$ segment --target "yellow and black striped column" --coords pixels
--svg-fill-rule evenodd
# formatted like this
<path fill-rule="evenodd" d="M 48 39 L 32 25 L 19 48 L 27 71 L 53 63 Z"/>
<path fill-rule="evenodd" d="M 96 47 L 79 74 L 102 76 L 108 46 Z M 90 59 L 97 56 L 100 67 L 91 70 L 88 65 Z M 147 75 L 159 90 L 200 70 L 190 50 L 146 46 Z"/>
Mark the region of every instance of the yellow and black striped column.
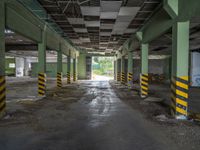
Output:
<path fill-rule="evenodd" d="M 183 76 L 181 77 L 172 77 L 171 82 L 171 109 L 172 115 L 173 115 L 178 118 L 180 116 L 185 116 L 187 119 L 188 111 L 188 97 L 189 85 L 189 81 L 188 76 Z"/>
<path fill-rule="evenodd" d="M 128 73 L 128 82 L 131 82 L 133 79 L 133 74 L 132 73 Z"/>
<path fill-rule="evenodd" d="M 120 78 L 120 72 L 118 72 L 117 75 L 117 81 L 120 81 L 121 76 Z"/>
<path fill-rule="evenodd" d="M 60 72 L 61 73 L 57 73 L 57 87 L 62 87 L 62 73 Z"/>
<path fill-rule="evenodd" d="M 71 82 L 71 76 L 70 72 L 67 72 L 67 83 L 70 84 Z"/>
<path fill-rule="evenodd" d="M 75 82 L 77 79 L 76 72 L 74 72 L 73 75 L 73 81 Z"/>
<path fill-rule="evenodd" d="M 5 76 L 0 76 L 0 116 L 4 115 L 6 106 L 6 85 Z"/>
<path fill-rule="evenodd" d="M 141 74 L 140 77 L 140 83 L 141 97 L 144 98 L 148 96 L 148 74 Z"/>
<path fill-rule="evenodd" d="M 128 86 L 131 86 L 131 82 L 133 81 L 133 74 L 132 73 L 128 73 L 128 77 L 127 75 L 128 81 Z"/>
<path fill-rule="evenodd" d="M 121 83 L 124 84 L 125 84 L 125 73 L 123 71 L 121 74 Z"/>
<path fill-rule="evenodd" d="M 38 76 L 38 92 L 39 96 L 45 96 L 46 92 L 46 74 L 44 73 L 39 73 Z"/>

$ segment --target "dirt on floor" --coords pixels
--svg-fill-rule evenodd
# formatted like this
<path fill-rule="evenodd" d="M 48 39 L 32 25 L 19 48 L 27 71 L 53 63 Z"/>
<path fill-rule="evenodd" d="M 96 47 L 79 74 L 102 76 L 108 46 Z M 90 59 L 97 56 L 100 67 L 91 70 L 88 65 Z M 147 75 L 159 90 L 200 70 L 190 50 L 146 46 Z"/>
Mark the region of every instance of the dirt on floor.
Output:
<path fill-rule="evenodd" d="M 119 83 L 114 81 L 115 82 L 110 82 L 112 86 L 117 94 L 119 98 L 125 102 L 133 108 L 138 110 L 143 114 L 145 118 L 151 121 L 157 126 L 163 128 L 163 132 L 166 132 L 166 136 L 175 141 L 175 143 L 176 143 L 182 147 L 196 150 L 200 148 L 200 122 L 198 121 L 192 120 L 192 119 L 184 121 L 174 119 L 171 115 L 169 106 L 164 103 L 162 99 L 163 98 L 156 97 L 154 93 L 150 93 L 149 97 L 145 99 L 143 99 L 139 98 L 139 91 L 135 89 L 129 89 L 125 86 Z"/>
<path fill-rule="evenodd" d="M 88 82 L 85 83 L 81 82 L 69 85 L 62 88 L 53 88 L 49 90 L 46 97 L 38 99 L 23 99 L 14 101 L 10 101 L 7 105 L 7 114 L 0 122 L 0 149 L 5 150 L 9 149 L 12 150 L 24 149 L 43 150 L 50 150 L 56 149 L 51 145 L 55 142 L 57 149 L 63 149 L 63 143 L 65 143 L 66 138 L 70 140 L 70 138 L 78 134 L 75 129 L 81 132 L 88 129 L 83 126 L 76 126 L 76 122 L 84 125 L 88 118 L 89 110 L 85 107 L 81 107 L 82 111 L 78 112 L 73 110 L 72 104 L 79 102 L 87 104 L 94 100 L 98 101 L 97 97 L 103 94 L 105 98 L 108 88 L 103 86 L 103 84 L 99 87 Z M 132 109 L 139 111 L 143 115 L 145 119 L 152 123 L 155 127 L 161 129 L 167 139 L 171 139 L 176 144 L 183 150 L 196 150 L 200 149 L 200 125 L 192 120 L 188 121 L 182 121 L 173 119 L 170 115 L 170 110 L 166 105 L 162 103 L 162 99 L 151 94 L 148 99 L 141 99 L 138 94 L 138 91 L 129 89 L 126 86 L 114 81 L 109 82 L 117 97 Z M 76 114 L 87 111 L 86 115 Z M 100 108 L 99 112 L 104 112 L 104 108 Z M 68 146 L 73 144 L 74 141 L 70 141 Z M 71 127 L 66 132 L 65 127 Z M 107 118 L 101 114 L 97 117 L 102 117 Z M 77 150 L 76 148 L 75 148 L 69 150 Z M 96 106 L 95 105 L 94 111 L 95 113 Z M 76 142 L 82 143 L 82 141 L 78 141 Z M 82 150 L 85 148 L 80 148 L 78 149 Z M 99 92 L 96 92 L 98 88 Z M 103 103 L 99 105 L 105 105 Z M 90 128 L 87 130 L 91 130 L 91 126 Z M 79 107 L 79 105 L 75 107 Z M 38 143 L 34 144 L 31 143 Z"/>

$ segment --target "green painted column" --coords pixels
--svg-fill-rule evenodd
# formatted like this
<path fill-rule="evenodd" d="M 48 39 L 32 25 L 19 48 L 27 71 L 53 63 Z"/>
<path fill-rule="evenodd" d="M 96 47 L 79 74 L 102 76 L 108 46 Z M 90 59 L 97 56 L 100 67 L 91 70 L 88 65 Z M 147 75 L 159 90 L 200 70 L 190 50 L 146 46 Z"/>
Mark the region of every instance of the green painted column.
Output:
<path fill-rule="evenodd" d="M 0 1 L 0 117 L 3 117 L 5 115 L 6 103 L 6 87 L 5 70 L 5 5 L 4 0 L 2 1 Z"/>
<path fill-rule="evenodd" d="M 70 84 L 71 82 L 71 52 L 67 57 L 67 83 Z"/>
<path fill-rule="evenodd" d="M 115 59 L 114 64 L 114 80 L 117 80 L 117 61 Z"/>
<path fill-rule="evenodd" d="M 121 59 L 117 59 L 117 81 L 121 81 Z"/>
<path fill-rule="evenodd" d="M 123 55 L 121 58 L 121 83 L 124 84 L 125 84 L 125 59 Z"/>
<path fill-rule="evenodd" d="M 39 96 L 45 96 L 46 92 L 46 27 L 47 29 L 46 25 L 45 25 L 42 35 L 42 42 L 40 43 L 38 43 L 38 92 Z"/>
<path fill-rule="evenodd" d="M 63 72 L 62 67 L 63 67 L 62 58 L 62 54 L 61 45 L 60 48 L 58 52 L 57 53 L 57 87 L 62 87 L 62 76 Z"/>
<path fill-rule="evenodd" d="M 189 76 L 189 28 L 190 30 L 189 21 L 185 21 L 187 22 L 178 22 L 173 25 L 172 34 L 172 67 L 171 88 L 171 93 L 172 91 L 171 98 L 172 101 L 171 106 L 172 114 L 178 119 L 186 119 L 188 115 L 188 104 Z"/>
<path fill-rule="evenodd" d="M 128 81 L 128 85 L 130 88 L 133 82 L 133 53 L 134 52 L 130 51 L 128 53 L 128 72 L 127 77 Z"/>
<path fill-rule="evenodd" d="M 141 67 L 140 82 L 140 94 L 142 98 L 144 98 L 148 96 L 148 57 L 149 45 L 147 44 L 142 44 L 141 47 Z"/>
<path fill-rule="evenodd" d="M 73 60 L 73 81 L 76 81 L 77 79 L 77 60 L 76 56 Z"/>

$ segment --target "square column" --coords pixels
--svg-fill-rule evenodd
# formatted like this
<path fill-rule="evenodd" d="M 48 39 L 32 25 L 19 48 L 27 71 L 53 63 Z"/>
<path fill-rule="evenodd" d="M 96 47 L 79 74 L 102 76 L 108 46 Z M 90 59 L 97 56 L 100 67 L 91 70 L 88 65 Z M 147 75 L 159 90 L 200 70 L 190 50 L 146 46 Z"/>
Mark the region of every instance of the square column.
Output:
<path fill-rule="evenodd" d="M 117 59 L 117 81 L 121 81 L 121 59 Z"/>
<path fill-rule="evenodd" d="M 172 99 L 171 106 L 172 110 L 171 108 L 172 115 L 173 115 L 178 119 L 187 119 L 188 113 L 188 100 L 189 80 L 189 31 L 189 21 L 185 21 L 187 22 L 178 22 L 173 25 L 172 35 L 173 33 L 172 44 L 172 66 L 171 87 L 171 101 Z"/>
<path fill-rule="evenodd" d="M 62 63 L 62 52 L 61 47 L 60 49 L 57 53 L 57 87 L 62 87 L 62 66 L 63 68 Z"/>
<path fill-rule="evenodd" d="M 0 1 L 0 17 L 1 15 L 0 20 L 0 117 L 3 117 L 5 115 L 6 103 L 6 87 L 5 70 L 5 5 L 4 1 Z"/>
<path fill-rule="evenodd" d="M 67 83 L 70 84 L 71 82 L 71 55 L 70 53 L 67 57 Z"/>
<path fill-rule="evenodd" d="M 44 30 L 42 35 L 42 39 L 41 43 L 38 43 L 38 92 L 39 96 L 45 96 L 46 92 L 46 26 L 45 24 Z"/>
<path fill-rule="evenodd" d="M 140 82 L 140 95 L 142 98 L 146 98 L 148 95 L 148 89 L 149 91 L 148 86 L 148 57 L 149 45 L 147 44 L 142 44 L 141 47 L 141 67 Z"/>
<path fill-rule="evenodd" d="M 126 80 L 125 82 L 125 58 L 123 56 L 121 59 L 121 83 L 124 84 L 125 84 Z"/>
<path fill-rule="evenodd" d="M 116 61 L 114 61 L 114 80 L 117 80 L 116 75 L 116 69 L 117 71 L 116 66 Z"/>
<path fill-rule="evenodd" d="M 77 79 L 77 58 L 74 58 L 73 61 L 73 81 L 76 81 Z"/>
<path fill-rule="evenodd" d="M 128 72 L 127 77 L 128 81 L 128 85 L 130 88 L 133 83 L 133 52 L 130 52 L 129 50 L 128 55 Z"/>

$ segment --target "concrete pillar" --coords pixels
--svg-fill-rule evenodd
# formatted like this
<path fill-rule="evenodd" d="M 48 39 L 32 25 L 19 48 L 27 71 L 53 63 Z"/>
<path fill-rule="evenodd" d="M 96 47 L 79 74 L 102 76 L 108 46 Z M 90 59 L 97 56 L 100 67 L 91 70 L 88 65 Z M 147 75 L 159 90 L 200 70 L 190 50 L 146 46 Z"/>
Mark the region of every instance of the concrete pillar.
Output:
<path fill-rule="evenodd" d="M 124 55 L 121 59 L 121 83 L 124 84 L 125 84 L 125 60 Z"/>
<path fill-rule="evenodd" d="M 40 43 L 38 43 L 38 92 L 39 96 L 45 96 L 46 92 L 46 26 L 45 24 L 44 30 L 42 36 L 42 42 Z"/>
<path fill-rule="evenodd" d="M 74 58 L 73 61 L 73 81 L 76 81 L 77 79 L 77 58 Z"/>
<path fill-rule="evenodd" d="M 147 44 L 142 44 L 141 47 L 141 67 L 140 82 L 140 94 L 142 98 L 144 98 L 148 96 L 148 53 L 149 45 Z"/>
<path fill-rule="evenodd" d="M 57 87 L 62 87 L 62 71 L 63 73 L 62 69 L 63 65 L 62 67 L 62 53 L 61 46 L 59 50 L 57 53 Z"/>
<path fill-rule="evenodd" d="M 185 21 L 187 22 L 177 22 L 177 23 L 173 25 L 172 34 L 173 34 L 172 43 L 172 67 L 171 88 L 171 99 L 172 101 L 171 106 L 172 114 L 178 119 L 186 119 L 188 115 L 188 99 L 189 79 L 189 52 L 189 21 Z"/>
<path fill-rule="evenodd" d="M 115 59 L 114 64 L 114 80 L 117 80 L 117 76 L 116 78 L 117 74 L 116 76 L 117 67 L 116 69 L 117 64 L 116 63 L 117 61 Z"/>
<path fill-rule="evenodd" d="M 130 88 L 133 83 L 133 52 L 129 51 L 128 54 L 128 72 L 127 77 L 128 81 L 128 85 Z"/>
<path fill-rule="evenodd" d="M 117 81 L 121 81 L 121 59 L 117 59 Z"/>
<path fill-rule="evenodd" d="M 5 5 L 4 1 L 0 1 L 0 117 L 1 117 L 5 114 L 6 102 L 6 87 L 5 70 Z"/>
<path fill-rule="evenodd" d="M 71 82 L 71 54 L 67 56 L 67 83 L 70 84 Z"/>

